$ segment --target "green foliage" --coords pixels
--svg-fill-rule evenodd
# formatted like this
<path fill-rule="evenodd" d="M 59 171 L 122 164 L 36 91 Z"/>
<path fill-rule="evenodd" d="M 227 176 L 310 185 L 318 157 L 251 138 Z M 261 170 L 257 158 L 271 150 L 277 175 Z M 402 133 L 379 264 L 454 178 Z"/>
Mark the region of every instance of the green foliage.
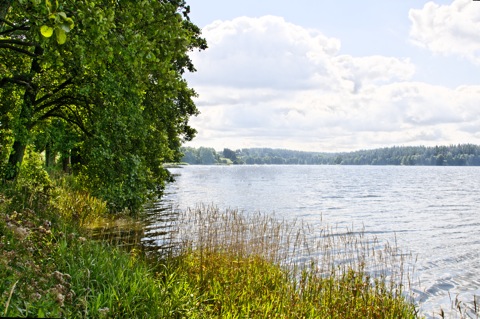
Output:
<path fill-rule="evenodd" d="M 5 189 L 5 193 L 10 195 L 16 208 L 31 207 L 42 207 L 46 205 L 52 187 L 52 183 L 47 172 L 44 170 L 43 163 L 41 156 L 30 147 L 26 151 L 25 159 L 21 166 L 18 178 L 13 182 L 9 182 L 1 186 Z"/>
<path fill-rule="evenodd" d="M 1 251 L 0 256 L 0 312 L 2 316 L 22 317 L 109 318 L 129 317 L 134 318 L 164 318 L 181 317 L 195 309 L 195 300 L 190 297 L 195 291 L 184 278 L 178 276 L 174 269 L 168 269 L 160 265 L 155 265 L 142 258 L 134 250 L 130 253 L 99 242 L 90 241 L 80 235 L 77 229 L 61 222 L 49 224 L 48 215 L 27 209 L 19 213 L 10 213 L 0 212 Z"/>
<path fill-rule="evenodd" d="M 29 147 L 26 152 L 25 158 L 21 168 L 19 176 L 17 180 L 17 187 L 25 190 L 30 193 L 43 192 L 51 186 L 51 182 L 48 174 L 44 168 L 43 161 L 40 154 L 39 154 Z"/>
<path fill-rule="evenodd" d="M 200 29 L 188 19 L 189 8 L 183 0 L 163 1 L 94 1 L 86 0 L 42 1 L 12 1 L 6 10 L 0 35 L 0 123 L 5 129 L 0 137 L 0 164 L 7 179 L 15 179 L 26 146 L 34 142 L 37 150 L 48 152 L 48 163 L 58 152 L 63 159 L 74 157 L 73 171 L 81 173 L 80 180 L 93 194 L 107 200 L 112 211 L 127 207 L 133 211 L 138 210 L 148 197 L 160 194 L 168 175 L 161 165 L 166 162 L 178 161 L 180 156 L 179 148 L 182 142 L 193 138 L 195 131 L 188 124 L 189 118 L 199 113 L 192 99 L 196 95 L 183 78 L 184 71 L 196 71 L 187 53 L 193 49 L 206 49 L 205 40 L 200 37 Z"/>
<path fill-rule="evenodd" d="M 181 147 L 181 151 L 183 154 L 181 161 L 190 164 L 205 165 L 209 165 L 216 164 L 220 163 L 220 157 L 218 153 L 212 148 L 201 147 L 197 149 L 189 147 Z"/>

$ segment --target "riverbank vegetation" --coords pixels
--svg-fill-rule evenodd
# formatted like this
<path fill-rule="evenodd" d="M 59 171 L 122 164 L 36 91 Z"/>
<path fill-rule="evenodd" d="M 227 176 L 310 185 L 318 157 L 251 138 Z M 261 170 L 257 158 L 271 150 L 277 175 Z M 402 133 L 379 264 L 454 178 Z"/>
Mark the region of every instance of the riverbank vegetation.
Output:
<path fill-rule="evenodd" d="M 254 164 L 295 165 L 398 165 L 449 166 L 480 166 L 480 146 L 471 144 L 460 144 L 458 145 L 427 147 L 423 146 L 400 146 L 350 152 L 329 153 L 325 152 L 307 152 L 281 149 L 261 148 L 249 148 L 234 150 L 226 148 L 218 153 L 214 148 L 202 147 L 196 148 L 188 147 L 181 148 L 184 155 L 181 161 L 190 164 L 204 165 L 221 164 L 245 164 L 250 165 Z"/>
<path fill-rule="evenodd" d="M 26 158 L 16 182 L 3 183 L 0 199 L 0 277 L 0 312 L 2 316 L 26 316 L 84 318 L 88 317 L 109 318 L 127 317 L 136 318 L 232 318 L 236 317 L 305 318 L 331 317 L 336 318 L 415 318 L 416 310 L 412 302 L 406 297 L 402 255 L 394 248 L 386 246 L 380 249 L 377 243 L 358 234 L 348 233 L 337 235 L 324 228 L 310 228 L 304 225 L 278 220 L 274 217 L 259 214 L 245 215 L 235 211 L 222 212 L 210 206 L 177 213 L 168 250 L 149 252 L 138 247 L 125 249 L 108 243 L 108 239 L 96 240 L 90 237 L 89 227 L 98 220 L 110 218 L 105 202 L 80 189 L 73 177 L 58 173 L 47 175 L 38 154 L 31 152 Z M 309 231 L 319 231 L 317 241 L 307 241 Z M 314 251 L 318 252 L 317 258 L 311 260 L 308 256 Z"/>

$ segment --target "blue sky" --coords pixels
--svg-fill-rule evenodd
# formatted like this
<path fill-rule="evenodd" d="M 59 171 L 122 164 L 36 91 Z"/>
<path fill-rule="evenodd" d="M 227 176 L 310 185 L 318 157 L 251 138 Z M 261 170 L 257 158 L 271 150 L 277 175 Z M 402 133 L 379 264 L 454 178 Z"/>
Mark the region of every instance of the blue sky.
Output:
<path fill-rule="evenodd" d="M 196 102 L 201 114 L 190 122 L 200 132 L 188 146 L 208 146 L 220 150 L 224 148 L 267 147 L 322 151 L 344 151 L 398 145 L 438 145 L 464 143 L 480 143 L 480 3 L 469 0 L 441 1 L 386 0 L 344 1 L 288 1 L 252 0 L 236 1 L 204 0 L 186 0 L 191 7 L 191 20 L 200 27 L 209 44 L 209 50 L 191 54 L 198 71 L 186 78 L 199 95 Z"/>

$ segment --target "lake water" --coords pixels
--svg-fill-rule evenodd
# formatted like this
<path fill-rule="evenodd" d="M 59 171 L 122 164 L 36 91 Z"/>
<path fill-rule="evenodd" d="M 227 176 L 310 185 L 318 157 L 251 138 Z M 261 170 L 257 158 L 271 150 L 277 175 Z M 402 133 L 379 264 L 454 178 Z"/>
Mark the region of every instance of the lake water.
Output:
<path fill-rule="evenodd" d="M 403 166 L 188 166 L 169 169 L 176 177 L 176 181 L 168 186 L 162 205 L 170 204 L 181 209 L 192 208 L 199 204 L 215 205 L 222 209 L 227 208 L 239 209 L 247 214 L 251 212 L 273 213 L 280 218 L 295 218 L 307 221 L 314 226 L 327 223 L 339 229 L 363 229 L 367 235 L 390 241 L 396 240 L 400 249 L 411 252 L 417 257 L 412 287 L 412 292 L 423 313 L 428 317 L 441 308 L 448 310 L 456 299 L 471 305 L 475 296 L 480 296 L 480 167 L 425 167 Z"/>

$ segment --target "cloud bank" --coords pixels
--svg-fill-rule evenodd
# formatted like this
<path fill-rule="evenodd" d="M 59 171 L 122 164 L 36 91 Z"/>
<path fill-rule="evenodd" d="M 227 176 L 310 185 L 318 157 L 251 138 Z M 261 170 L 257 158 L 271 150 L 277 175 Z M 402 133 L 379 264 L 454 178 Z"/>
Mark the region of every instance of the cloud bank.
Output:
<path fill-rule="evenodd" d="M 465 58 L 480 66 L 480 3 L 469 0 L 456 0 L 450 5 L 439 5 L 433 2 L 429 2 L 421 9 L 414 9 L 410 10 L 409 15 L 412 25 L 410 35 L 413 43 L 419 46 L 438 54 L 451 55 L 456 55 Z"/>
<path fill-rule="evenodd" d="M 480 100 L 480 86 L 464 86 L 453 89 L 412 81 L 416 66 L 407 58 L 380 56 L 356 56 L 340 54 L 341 41 L 320 32 L 292 24 L 277 16 L 265 16 L 257 18 L 241 17 L 228 21 L 216 21 L 202 30 L 209 44 L 207 51 L 191 54 L 198 71 L 187 79 L 200 95 L 196 102 L 201 114 L 190 123 L 200 132 L 190 146 L 209 146 L 220 150 L 224 148 L 268 147 L 318 151 L 344 151 L 398 145 L 428 145 L 466 143 L 480 143 L 480 109 L 477 105 Z M 471 24 L 478 17 L 465 8 L 465 1 L 456 1 L 450 6 L 439 6 L 429 2 L 422 10 L 409 11 L 412 22 L 411 37 L 417 44 L 439 53 L 459 54 L 476 62 L 477 48 L 468 40 L 455 40 L 453 35 L 445 34 L 452 41 L 463 41 L 470 46 L 460 51 L 437 41 L 440 23 L 431 23 L 439 17 L 455 17 L 467 10 Z M 463 33 L 464 27 L 453 23 L 451 32 Z"/>

